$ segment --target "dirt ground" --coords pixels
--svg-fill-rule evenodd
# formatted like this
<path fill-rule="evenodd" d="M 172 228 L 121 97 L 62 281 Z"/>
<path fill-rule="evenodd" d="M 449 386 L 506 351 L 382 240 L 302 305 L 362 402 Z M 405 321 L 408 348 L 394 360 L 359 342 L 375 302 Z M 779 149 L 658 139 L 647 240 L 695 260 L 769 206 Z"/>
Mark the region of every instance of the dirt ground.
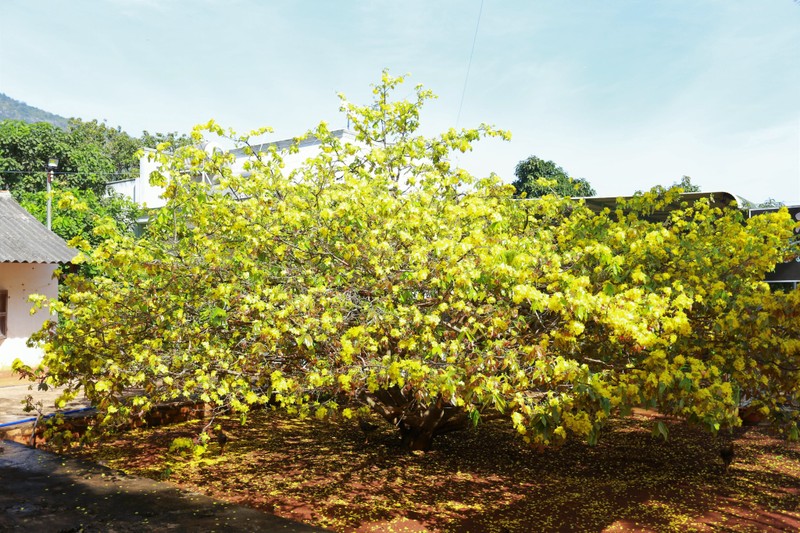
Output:
<path fill-rule="evenodd" d="M 721 440 L 679 421 L 667 420 L 669 441 L 652 437 L 653 415 L 646 413 L 615 421 L 594 448 L 578 442 L 540 452 L 525 447 L 512 431 L 496 423 L 486 423 L 469 432 L 439 437 L 432 452 L 412 454 L 402 450 L 391 427 L 366 437 L 352 420 L 343 426 L 316 420 L 301 421 L 268 412 L 254 415 L 245 427 L 232 420 L 221 420 L 229 439 L 223 450 L 213 440 L 204 456 L 188 460 L 167 452 L 175 437 L 195 437 L 203 423 L 197 422 L 128 433 L 103 445 L 74 452 L 132 474 L 170 480 L 183 488 L 336 531 L 441 531 L 466 532 L 570 531 L 800 531 L 800 447 L 772 436 L 762 427 L 742 428 Z M 734 439 L 735 459 L 726 471 L 718 452 L 725 439 Z"/>

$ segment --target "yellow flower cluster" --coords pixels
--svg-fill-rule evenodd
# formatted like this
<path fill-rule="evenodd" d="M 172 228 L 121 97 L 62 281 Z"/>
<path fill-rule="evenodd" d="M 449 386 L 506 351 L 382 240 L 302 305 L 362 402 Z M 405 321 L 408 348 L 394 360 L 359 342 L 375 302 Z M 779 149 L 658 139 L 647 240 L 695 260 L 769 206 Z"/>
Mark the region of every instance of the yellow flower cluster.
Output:
<path fill-rule="evenodd" d="M 413 102 L 390 100 L 401 79 L 384 74 L 371 105 L 359 106 L 343 100 L 343 109 L 357 134 L 355 141 L 333 133 L 323 124 L 311 133 L 321 150 L 289 173 L 276 147 L 256 150 L 249 136 L 235 137 L 212 122 L 197 130 L 196 136 L 225 135 L 252 153 L 245 176 L 235 171 L 231 154 L 208 154 L 194 147 L 157 153 L 167 199 L 141 239 L 112 235 L 82 256 L 96 274 L 90 278 L 67 274 L 61 301 L 37 301 L 59 314 L 58 325 L 47 325 L 33 340 L 44 342 L 50 384 L 66 386 L 69 394 L 81 386 L 110 423 L 164 401 L 187 397 L 245 414 L 253 405 L 272 403 L 304 416 L 351 418 L 358 409 L 371 409 L 402 429 L 491 416 L 506 416 L 523 437 L 538 443 L 560 442 L 572 434 L 593 442 L 608 417 L 635 407 L 654 408 L 705 424 L 711 431 L 737 423 L 736 404 L 745 396 L 789 428 L 796 427 L 796 413 L 781 409 L 800 400 L 800 302 L 797 293 L 772 293 L 762 281 L 765 273 L 796 250 L 787 244 L 793 227 L 785 211 L 745 221 L 738 209 L 718 206 L 707 199 L 683 204 L 678 189 L 648 191 L 598 214 L 579 201 L 553 196 L 521 201 L 494 176 L 478 180 L 451 165 L 449 155 L 486 136 L 508 136 L 487 125 L 426 138 L 417 133 L 420 108 L 432 95 L 418 87 Z M 215 188 L 191 177 L 203 174 L 217 177 Z"/>

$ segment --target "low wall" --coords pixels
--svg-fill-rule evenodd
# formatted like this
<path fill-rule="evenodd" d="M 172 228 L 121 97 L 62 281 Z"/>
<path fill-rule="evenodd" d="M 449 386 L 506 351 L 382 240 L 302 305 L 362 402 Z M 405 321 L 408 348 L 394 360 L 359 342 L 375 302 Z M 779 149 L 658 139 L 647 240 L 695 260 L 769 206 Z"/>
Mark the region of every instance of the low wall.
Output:
<path fill-rule="evenodd" d="M 181 403 L 165 404 L 153 407 L 143 418 L 134 421 L 126 428 L 120 429 L 131 429 L 141 427 L 154 427 L 198 419 L 210 418 L 212 412 L 210 404 L 191 402 Z M 45 442 L 46 438 L 45 432 L 52 415 L 48 415 L 39 419 L 38 423 L 33 419 L 0 427 L 0 439 L 7 440 L 27 445 L 31 445 L 31 437 L 35 428 L 36 438 L 33 444 Z M 94 421 L 94 410 L 88 409 L 64 414 L 64 420 L 59 431 L 71 431 L 74 438 L 79 438 Z"/>

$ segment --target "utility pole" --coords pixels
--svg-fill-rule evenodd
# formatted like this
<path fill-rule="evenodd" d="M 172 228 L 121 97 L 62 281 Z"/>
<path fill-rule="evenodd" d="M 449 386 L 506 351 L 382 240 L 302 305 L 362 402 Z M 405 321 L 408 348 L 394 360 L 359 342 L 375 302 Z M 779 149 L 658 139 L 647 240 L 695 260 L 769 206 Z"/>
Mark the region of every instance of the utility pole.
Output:
<path fill-rule="evenodd" d="M 58 162 L 59 162 L 57 158 L 49 158 L 47 165 L 47 227 L 48 230 L 51 230 L 52 222 L 52 205 L 51 184 L 54 171 L 58 166 Z"/>

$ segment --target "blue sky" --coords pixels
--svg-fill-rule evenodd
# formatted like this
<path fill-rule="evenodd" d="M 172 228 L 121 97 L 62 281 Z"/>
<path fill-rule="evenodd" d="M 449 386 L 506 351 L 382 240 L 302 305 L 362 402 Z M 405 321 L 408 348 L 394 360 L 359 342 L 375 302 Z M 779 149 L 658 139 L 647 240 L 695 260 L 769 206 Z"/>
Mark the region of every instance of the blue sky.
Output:
<path fill-rule="evenodd" d="M 532 154 L 554 161 L 574 176 L 588 179 L 600 195 L 624 195 L 659 184 L 668 186 L 687 174 L 706 191 L 727 190 L 759 203 L 769 197 L 800 205 L 800 4 L 791 0 L 525 0 L 403 0 L 273 2 L 250 0 L 3 0 L 0 4 L 0 92 L 37 107 L 66 116 L 103 120 L 136 136 L 143 130 L 188 132 L 194 124 L 212 119 L 239 132 L 272 125 L 277 140 L 301 134 L 323 119 L 333 127 L 345 127 L 336 93 L 342 92 L 355 102 L 368 102 L 370 88 L 385 67 L 395 74 L 411 74 L 406 92 L 419 82 L 440 96 L 422 114 L 425 133 L 487 122 L 512 132 L 511 142 L 484 141 L 457 163 L 479 176 L 494 172 L 510 183 L 516 163 Z"/>

